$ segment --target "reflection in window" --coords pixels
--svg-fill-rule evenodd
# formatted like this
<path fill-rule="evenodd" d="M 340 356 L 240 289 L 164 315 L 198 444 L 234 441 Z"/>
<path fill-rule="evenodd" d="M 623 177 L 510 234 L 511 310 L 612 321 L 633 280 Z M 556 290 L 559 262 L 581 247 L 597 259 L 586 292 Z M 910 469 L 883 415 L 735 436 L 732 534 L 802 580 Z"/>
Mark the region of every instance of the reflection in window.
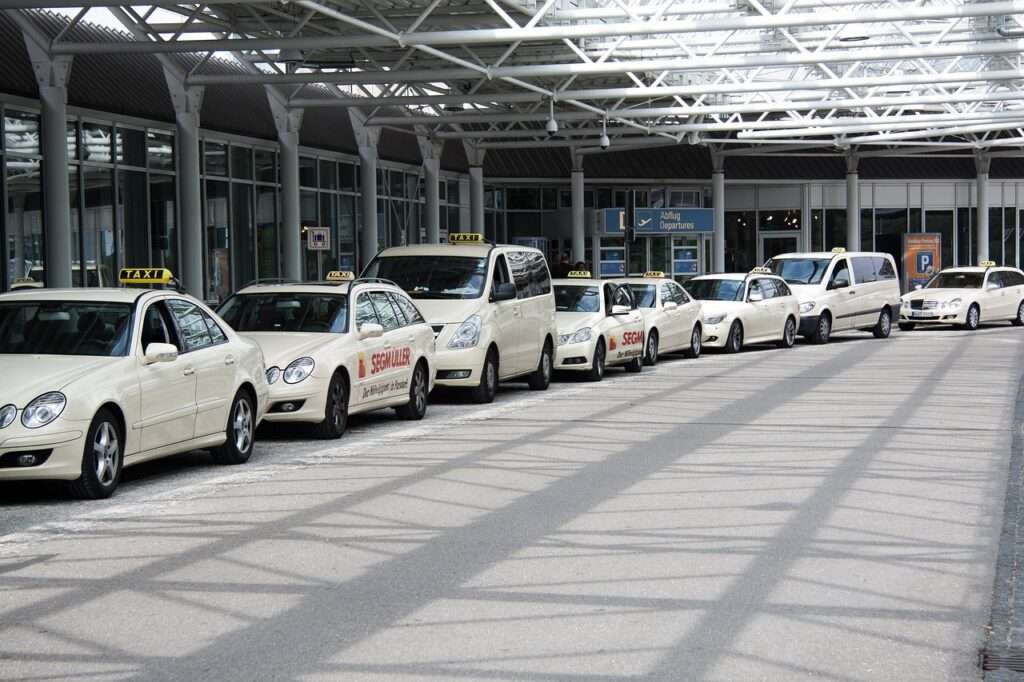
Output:
<path fill-rule="evenodd" d="M 116 131 L 116 157 L 118 162 L 134 166 L 145 167 L 148 153 L 146 136 L 143 131 L 118 127 Z"/>
<path fill-rule="evenodd" d="M 89 122 L 82 122 L 82 160 L 103 163 L 112 163 L 112 130 L 110 126 Z"/>
<path fill-rule="evenodd" d="M 6 160 L 7 202 L 5 227 L 7 243 L 6 256 L 8 264 L 6 288 L 10 288 L 16 281 L 31 278 L 33 282 L 24 281 L 23 285 L 45 282 L 45 257 L 42 230 L 42 195 L 38 161 L 10 156 Z"/>
<path fill-rule="evenodd" d="M 174 171 L 174 137 L 172 134 L 149 130 L 147 134 L 146 145 L 147 143 L 147 151 L 148 165 L 150 169 Z"/>
<path fill-rule="evenodd" d="M 177 252 L 178 240 L 176 214 L 176 189 L 173 175 L 150 174 L 149 179 L 149 191 L 152 264 L 169 268 L 173 272 L 178 274 Z"/>
<path fill-rule="evenodd" d="M 83 165 L 82 172 L 84 187 L 84 207 L 81 213 L 82 218 L 83 244 L 85 251 L 83 261 L 73 268 L 73 286 L 115 286 L 114 277 L 117 269 L 114 224 L 114 200 L 112 171 Z M 142 219 L 138 224 L 128 223 L 130 229 L 141 233 L 145 240 L 145 194 L 138 200 L 142 207 Z M 141 174 L 144 188 L 145 175 Z M 139 229 L 135 225 L 144 227 Z"/>
<path fill-rule="evenodd" d="M 276 188 L 265 186 L 256 186 L 256 228 L 258 268 L 257 273 L 259 278 L 272 278 L 279 276 L 278 249 L 277 196 Z"/>
<path fill-rule="evenodd" d="M 22 154 L 40 154 L 40 119 L 38 114 L 11 110 L 7 109 L 4 116 L 4 151 Z"/>
<path fill-rule="evenodd" d="M 224 300 L 231 290 L 229 239 L 228 182 L 218 181 L 207 181 L 207 195 L 205 205 L 205 222 L 207 249 L 207 298 L 214 301 Z"/>
<path fill-rule="evenodd" d="M 220 143 L 210 142 L 206 142 L 204 148 L 204 166 L 206 175 L 213 175 L 226 176 L 228 172 L 227 163 L 227 145 Z"/>

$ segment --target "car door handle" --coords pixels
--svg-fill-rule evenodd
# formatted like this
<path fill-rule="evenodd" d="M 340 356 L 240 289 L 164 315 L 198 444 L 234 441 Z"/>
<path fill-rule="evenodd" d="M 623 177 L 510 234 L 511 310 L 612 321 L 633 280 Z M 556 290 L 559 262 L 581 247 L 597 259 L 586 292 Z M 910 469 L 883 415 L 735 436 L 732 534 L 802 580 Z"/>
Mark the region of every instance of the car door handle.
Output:
<path fill-rule="evenodd" d="M 195 372 L 194 368 L 190 367 L 183 369 L 183 375 L 186 376 L 191 376 L 195 374 Z"/>
<path fill-rule="evenodd" d="M 235 358 L 232 356 L 228 356 L 224 358 L 224 363 L 226 366 L 230 366 L 235 364 Z"/>
<path fill-rule="evenodd" d="M 855 295 L 856 293 L 857 292 L 852 290 L 848 292 L 850 296 L 851 295 Z"/>

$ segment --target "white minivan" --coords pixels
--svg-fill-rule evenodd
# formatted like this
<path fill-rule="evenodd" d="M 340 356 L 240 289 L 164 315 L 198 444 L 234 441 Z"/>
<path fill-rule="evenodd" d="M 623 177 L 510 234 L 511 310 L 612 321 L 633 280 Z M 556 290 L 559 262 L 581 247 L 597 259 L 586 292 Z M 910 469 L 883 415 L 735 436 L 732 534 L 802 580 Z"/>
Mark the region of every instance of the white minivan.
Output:
<path fill-rule="evenodd" d="M 853 330 L 871 331 L 877 339 L 889 337 L 894 321 L 898 319 L 901 293 L 895 260 L 890 254 L 879 252 L 849 252 L 837 247 L 832 252 L 792 253 L 778 255 L 767 261 L 766 266 L 787 282 L 800 302 L 800 334 L 814 343 L 827 343 L 832 333 Z"/>
<path fill-rule="evenodd" d="M 376 255 L 363 272 L 362 278 L 380 278 L 391 281 L 408 293 L 435 332 L 437 385 L 470 388 L 475 402 L 488 403 L 495 399 L 498 382 L 522 377 L 533 390 L 546 390 L 551 380 L 557 328 L 555 320 L 555 300 L 547 262 L 541 251 L 525 246 L 488 244 L 480 234 L 450 233 L 449 244 L 413 245 L 387 249 Z"/>

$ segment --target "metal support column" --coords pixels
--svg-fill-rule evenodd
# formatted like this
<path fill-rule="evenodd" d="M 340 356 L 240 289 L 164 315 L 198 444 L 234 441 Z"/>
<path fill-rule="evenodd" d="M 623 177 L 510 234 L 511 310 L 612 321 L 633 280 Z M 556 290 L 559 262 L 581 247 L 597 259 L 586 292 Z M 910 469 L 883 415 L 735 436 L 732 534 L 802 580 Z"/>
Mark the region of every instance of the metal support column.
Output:
<path fill-rule="evenodd" d="M 713 154 L 712 193 L 713 217 L 712 251 L 713 265 L 713 272 L 725 272 L 725 184 L 724 159 L 721 155 Z"/>
<path fill-rule="evenodd" d="M 573 152 L 572 157 L 571 184 L 571 201 L 572 229 L 571 236 L 572 260 L 574 264 L 586 260 L 585 220 L 584 178 L 583 161 L 582 155 Z"/>
<path fill-rule="evenodd" d="M 423 163 L 425 190 L 424 222 L 425 226 L 425 243 L 430 244 L 437 244 L 440 240 L 440 161 L 443 148 L 443 140 L 436 141 L 422 137 L 418 137 Z"/>
<path fill-rule="evenodd" d="M 989 209 L 988 186 L 991 157 L 983 153 L 976 153 L 975 162 L 977 174 L 976 178 L 976 259 L 978 263 L 990 259 L 989 248 Z"/>
<path fill-rule="evenodd" d="M 176 274 L 187 292 L 200 299 L 204 298 L 204 276 L 203 263 L 204 241 L 202 214 L 201 167 L 199 131 L 200 127 L 200 113 L 204 91 L 203 87 L 186 87 L 180 75 L 165 68 L 164 73 L 175 111 L 176 123 L 176 138 L 177 178 L 179 199 L 179 224 L 180 254 Z"/>
<path fill-rule="evenodd" d="M 846 157 L 847 168 L 846 181 L 847 206 L 846 211 L 846 249 L 853 251 L 860 250 L 861 246 L 860 231 L 860 195 L 858 166 L 860 157 L 853 153 L 848 153 Z"/>
<path fill-rule="evenodd" d="M 469 164 L 470 188 L 470 231 L 484 233 L 485 229 L 483 163 L 486 150 L 464 141 L 464 146 Z"/>
<path fill-rule="evenodd" d="M 281 273 L 286 279 L 303 280 L 302 232 L 300 202 L 299 146 L 303 109 L 289 109 L 284 99 L 277 91 L 267 87 L 267 95 L 277 132 L 280 149 L 281 189 L 281 232 L 280 239 L 282 254 Z"/>
<path fill-rule="evenodd" d="M 378 151 L 377 146 L 380 135 L 380 128 L 365 126 L 365 115 L 353 108 L 349 108 L 348 112 L 356 137 L 360 162 L 360 195 L 362 223 L 359 240 L 359 261 L 360 269 L 366 266 L 379 250 L 377 199 L 378 195 L 377 178 Z"/>

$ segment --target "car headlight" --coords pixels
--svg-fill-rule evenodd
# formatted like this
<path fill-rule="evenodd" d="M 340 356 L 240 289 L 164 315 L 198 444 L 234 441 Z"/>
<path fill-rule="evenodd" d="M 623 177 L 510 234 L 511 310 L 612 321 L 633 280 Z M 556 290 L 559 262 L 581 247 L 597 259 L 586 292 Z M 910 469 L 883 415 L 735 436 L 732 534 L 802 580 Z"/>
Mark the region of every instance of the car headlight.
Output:
<path fill-rule="evenodd" d="M 704 319 L 705 324 L 710 325 L 716 325 L 720 323 L 728 316 L 725 312 L 721 314 L 706 316 Z"/>
<path fill-rule="evenodd" d="M 66 398 L 61 392 L 50 392 L 42 395 L 30 402 L 23 412 L 21 421 L 24 426 L 31 429 L 40 428 L 54 421 L 63 411 L 66 405 Z"/>
<path fill-rule="evenodd" d="M 17 413 L 17 407 L 9 403 L 0 409 L 0 429 L 6 428 L 8 426 L 15 420 Z"/>
<path fill-rule="evenodd" d="M 901 303 L 901 307 L 905 308 L 909 308 L 911 304 L 909 300 L 902 300 Z"/>
<path fill-rule="evenodd" d="M 563 334 L 559 336 L 559 345 L 565 345 L 585 342 L 590 340 L 592 336 L 591 327 L 585 327 L 568 334 Z"/>
<path fill-rule="evenodd" d="M 314 360 L 309 357 L 302 357 L 291 362 L 283 372 L 283 378 L 286 384 L 296 384 L 306 379 L 312 373 L 315 366 Z"/>
<path fill-rule="evenodd" d="M 448 344 L 448 349 L 461 349 L 475 347 L 479 342 L 481 331 L 481 321 L 479 315 L 472 315 L 463 322 L 453 335 Z"/>
<path fill-rule="evenodd" d="M 955 298 L 948 302 L 948 308 L 952 310 L 958 309 L 962 304 L 962 298 Z"/>
<path fill-rule="evenodd" d="M 816 303 L 812 301 L 808 301 L 800 304 L 799 310 L 800 314 L 805 314 L 810 312 L 816 307 Z"/>
<path fill-rule="evenodd" d="M 274 366 L 266 369 L 266 380 L 268 385 L 272 385 L 278 381 L 281 375 L 281 371 L 278 367 Z"/>

